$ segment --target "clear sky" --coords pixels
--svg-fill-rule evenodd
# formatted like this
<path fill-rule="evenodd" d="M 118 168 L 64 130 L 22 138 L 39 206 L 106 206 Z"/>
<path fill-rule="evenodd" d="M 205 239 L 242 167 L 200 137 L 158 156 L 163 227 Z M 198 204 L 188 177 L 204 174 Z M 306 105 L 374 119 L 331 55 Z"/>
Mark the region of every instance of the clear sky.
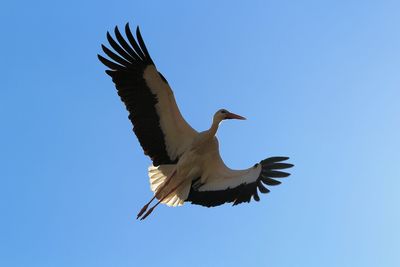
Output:
<path fill-rule="evenodd" d="M 400 196 L 400 74 L 400 1 L 297 1 L 61 1 L 38 1 L 3 1 L 0 5 L 1 38 L 0 143 L 0 239 L 0 266 L 72 267 L 133 266 L 341 266 L 400 266 Z M 116 25 L 123 26 L 127 23 L 140 26 L 148 48 L 158 68 L 170 82 L 184 117 L 198 130 L 208 129 L 215 110 L 225 108 L 247 117 L 248 121 L 227 121 L 220 128 L 219 135 L 222 155 L 228 165 L 234 168 L 245 168 L 269 156 L 290 156 L 290 162 L 296 164 L 291 176 L 256 203 L 245 204 L 235 207 L 228 205 L 210 209 L 188 204 L 179 208 L 160 207 L 144 223 L 134 220 L 138 211 L 151 196 L 147 174 L 149 159 L 144 156 L 134 135 L 124 107 L 117 96 L 113 84 L 95 55 L 101 51 L 100 44 L 106 42 L 105 33 Z"/>

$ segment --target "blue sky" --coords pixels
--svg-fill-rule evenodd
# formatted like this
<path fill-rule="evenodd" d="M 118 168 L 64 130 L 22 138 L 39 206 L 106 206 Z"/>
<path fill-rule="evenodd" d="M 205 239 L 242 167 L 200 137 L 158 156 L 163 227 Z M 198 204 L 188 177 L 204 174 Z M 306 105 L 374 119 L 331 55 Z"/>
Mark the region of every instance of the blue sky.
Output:
<path fill-rule="evenodd" d="M 38 1 L 2 2 L 0 10 L 2 63 L 0 69 L 2 80 L 0 115 L 2 126 L 0 134 L 0 210 L 0 266 L 6 266 L 242 266 L 400 266 L 399 196 L 400 160 L 400 74 L 399 1 L 237 1 L 113 1 Z M 228 205 L 210 209 L 188 204 L 180 208 L 161 207 L 144 222 L 134 220 L 136 213 L 151 196 L 146 170 L 150 162 L 143 154 L 111 81 L 96 57 L 107 31 L 126 23 L 139 24 L 152 57 L 173 88 L 182 113 L 197 130 L 209 128 L 213 112 L 222 107 L 247 117 L 248 121 L 227 121 L 219 130 L 221 153 L 229 166 L 243 169 L 269 156 L 287 155 L 295 165 L 292 175 L 258 202 L 232 207 Z"/>

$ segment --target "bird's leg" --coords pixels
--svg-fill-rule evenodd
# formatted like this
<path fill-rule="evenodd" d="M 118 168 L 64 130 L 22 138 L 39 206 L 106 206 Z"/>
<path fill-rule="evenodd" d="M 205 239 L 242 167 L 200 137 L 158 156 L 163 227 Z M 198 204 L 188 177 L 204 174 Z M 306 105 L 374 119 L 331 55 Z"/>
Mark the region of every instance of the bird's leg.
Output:
<path fill-rule="evenodd" d="M 160 195 L 161 193 L 164 189 L 170 182 L 172 178 L 176 173 L 176 168 L 171 175 L 167 177 L 166 181 L 156 193 L 152 199 L 145 205 L 143 207 L 140 211 L 137 216 L 137 219 L 139 219 L 143 213 L 147 210 L 148 207 L 155 198 L 159 198 L 161 197 Z"/>
<path fill-rule="evenodd" d="M 187 180 L 184 180 L 180 182 L 177 186 L 172 189 L 157 202 L 153 207 L 149 209 L 146 213 L 140 220 L 143 220 L 152 213 L 152 212 L 162 201 L 172 193 L 185 182 L 187 182 Z"/>

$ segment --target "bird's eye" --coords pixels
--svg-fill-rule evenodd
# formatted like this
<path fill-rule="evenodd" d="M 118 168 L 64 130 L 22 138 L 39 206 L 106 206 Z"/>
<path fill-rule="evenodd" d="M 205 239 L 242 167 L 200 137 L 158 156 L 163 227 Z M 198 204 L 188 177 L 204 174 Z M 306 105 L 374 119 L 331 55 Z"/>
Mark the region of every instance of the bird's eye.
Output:
<path fill-rule="evenodd" d="M 228 112 L 226 110 L 222 110 L 221 112 L 222 114 L 226 114 Z"/>

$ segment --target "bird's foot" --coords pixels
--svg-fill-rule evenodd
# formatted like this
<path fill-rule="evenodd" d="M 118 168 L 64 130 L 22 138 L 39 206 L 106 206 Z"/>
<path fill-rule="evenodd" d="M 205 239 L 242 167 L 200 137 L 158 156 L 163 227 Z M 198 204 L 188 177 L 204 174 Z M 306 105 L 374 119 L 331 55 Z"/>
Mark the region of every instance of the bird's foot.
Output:
<path fill-rule="evenodd" d="M 153 207 L 147 211 L 146 214 L 139 220 L 143 220 L 147 218 L 145 217 L 147 217 L 151 214 L 155 207 Z"/>
<path fill-rule="evenodd" d="M 143 207 L 137 215 L 137 219 L 139 219 L 142 215 L 145 211 L 146 212 L 147 209 L 150 203 L 149 203 L 144 206 Z"/>

